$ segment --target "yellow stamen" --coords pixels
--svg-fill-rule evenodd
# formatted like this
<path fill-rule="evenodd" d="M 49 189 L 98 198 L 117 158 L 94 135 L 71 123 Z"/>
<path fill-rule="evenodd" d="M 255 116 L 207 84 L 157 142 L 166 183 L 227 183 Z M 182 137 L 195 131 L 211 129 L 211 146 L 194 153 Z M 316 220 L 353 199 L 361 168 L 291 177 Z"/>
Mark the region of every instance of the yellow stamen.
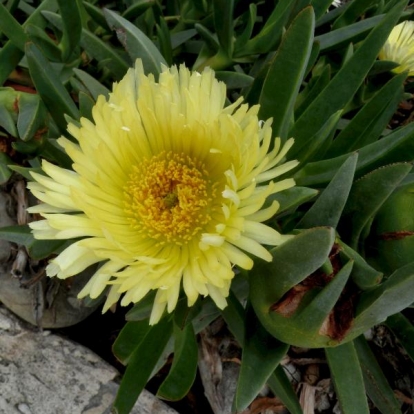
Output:
<path fill-rule="evenodd" d="M 178 154 L 170 151 L 162 153 L 142 162 L 139 166 L 135 166 L 124 189 L 126 200 L 126 206 L 125 210 L 134 229 L 157 240 L 162 244 L 166 242 L 174 242 L 179 245 L 184 244 L 192 239 L 196 234 L 200 232 L 211 219 L 209 212 L 215 191 L 208 178 L 208 172 L 203 164 L 184 154 Z"/>

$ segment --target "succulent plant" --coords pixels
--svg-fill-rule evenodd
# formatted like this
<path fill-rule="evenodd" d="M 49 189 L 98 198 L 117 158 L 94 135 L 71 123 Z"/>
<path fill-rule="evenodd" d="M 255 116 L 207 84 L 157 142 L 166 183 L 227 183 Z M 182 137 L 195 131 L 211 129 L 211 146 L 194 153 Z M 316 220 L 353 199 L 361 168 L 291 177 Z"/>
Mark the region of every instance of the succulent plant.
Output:
<path fill-rule="evenodd" d="M 407 72 L 392 72 L 402 63 L 376 59 L 394 26 L 413 17 L 412 0 L 354 0 L 333 6 L 331 0 L 279 0 L 269 1 L 205 0 L 143 1 L 121 0 L 116 2 L 47 0 L 0 2 L 0 140 L 6 149 L 0 153 L 0 182 L 5 186 L 16 173 L 32 181 L 31 171 L 40 172 L 41 158 L 69 170 L 73 161 L 55 141 L 62 135 L 72 140 L 66 130 L 68 122 L 77 126 L 81 117 L 92 119 L 93 108 L 100 94 L 108 98 L 113 82 L 121 80 L 130 66 L 139 58 L 145 72 L 157 79 L 164 65 L 184 64 L 195 72 L 211 66 L 217 78 L 226 84 L 229 105 L 242 96 L 248 105 L 260 105 L 259 120 L 272 119 L 273 138 L 280 137 L 282 144 L 293 136 L 295 143 L 285 156 L 285 162 L 299 160 L 299 164 L 278 179 L 294 179 L 297 185 L 270 195 L 263 208 L 279 205 L 278 212 L 265 223 L 290 238 L 279 246 L 270 248 L 271 262 L 255 258 L 252 270 L 236 269 L 225 309 L 219 310 L 210 298 L 200 298 L 189 308 L 182 290 L 173 314 L 165 314 L 158 323 L 150 327 L 148 320 L 155 294 L 152 290 L 128 312 L 126 324 L 112 348 L 117 358 L 127 366 L 114 407 L 119 414 L 127 414 L 150 377 L 162 366 L 165 355 L 174 352 L 173 366 L 158 391 L 160 396 L 174 401 L 184 397 L 194 381 L 197 365 L 197 333 L 220 315 L 244 350 L 234 405 L 239 412 L 249 405 L 266 382 L 292 414 L 302 414 L 300 403 L 279 363 L 290 347 L 324 348 L 343 414 L 369 413 L 366 394 L 381 413 L 399 413 L 402 409 L 362 334 L 379 324 L 386 323 L 414 360 L 414 328 L 402 312 L 414 302 L 413 197 L 414 124 L 410 113 L 404 114 L 403 103 L 412 98 L 413 84 Z M 46 261 L 74 241 L 35 240 L 27 224 L 0 228 L 1 238 L 26 247 L 32 259 Z"/>

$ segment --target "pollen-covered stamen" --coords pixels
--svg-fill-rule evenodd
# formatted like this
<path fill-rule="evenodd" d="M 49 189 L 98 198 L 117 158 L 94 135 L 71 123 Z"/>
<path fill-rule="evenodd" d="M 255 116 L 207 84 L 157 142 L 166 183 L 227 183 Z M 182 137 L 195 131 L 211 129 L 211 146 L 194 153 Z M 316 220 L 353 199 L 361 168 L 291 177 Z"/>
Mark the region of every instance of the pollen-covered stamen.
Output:
<path fill-rule="evenodd" d="M 132 226 L 141 233 L 158 240 L 162 243 L 167 242 L 174 242 L 178 244 L 183 244 L 191 240 L 196 234 L 200 232 L 211 219 L 209 212 L 215 191 L 208 178 L 208 173 L 203 164 L 183 154 L 178 154 L 171 152 L 164 152 L 158 155 L 143 161 L 139 166 L 135 166 L 124 189 L 126 200 L 126 210 Z"/>

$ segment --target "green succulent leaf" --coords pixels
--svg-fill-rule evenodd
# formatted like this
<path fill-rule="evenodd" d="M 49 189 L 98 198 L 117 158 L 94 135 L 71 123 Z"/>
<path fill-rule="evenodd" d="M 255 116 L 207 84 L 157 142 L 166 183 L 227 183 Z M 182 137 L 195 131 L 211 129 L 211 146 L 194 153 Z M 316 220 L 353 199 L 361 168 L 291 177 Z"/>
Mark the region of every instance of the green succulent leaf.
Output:
<path fill-rule="evenodd" d="M 49 60 L 55 62 L 60 62 L 62 53 L 58 46 L 47 34 L 43 29 L 37 26 L 31 24 L 26 26 L 25 31 L 27 35 L 29 40 L 35 44 L 41 51 L 44 56 Z"/>
<path fill-rule="evenodd" d="M 356 350 L 353 342 L 348 342 L 337 347 L 331 348 L 327 348 L 325 351 L 334 385 L 340 404 L 341 409 L 343 414 L 369 414 L 368 402 L 365 393 L 365 388 L 360 364 Z"/>
<path fill-rule="evenodd" d="M 159 24 L 156 25 L 157 36 L 160 50 L 165 60 L 170 67 L 173 63 L 173 57 L 171 37 L 168 27 L 164 19 L 161 19 Z"/>
<path fill-rule="evenodd" d="M 234 0 L 213 0 L 213 17 L 215 29 L 221 47 L 225 54 L 230 57 L 233 55 L 233 22 Z"/>
<path fill-rule="evenodd" d="M 310 54 L 313 42 L 314 16 L 313 10 L 310 6 L 301 11 L 298 15 L 292 22 L 283 38 L 278 50 L 271 64 L 262 89 L 259 101 L 260 107 L 259 115 L 261 119 L 265 119 L 273 117 L 273 131 L 275 135 L 286 139 L 288 131 L 293 120 L 293 115 L 295 100 L 301 84 Z M 290 66 L 290 71 L 285 70 L 291 61 L 296 63 Z"/>
<path fill-rule="evenodd" d="M 130 22 L 109 9 L 105 9 L 104 13 L 108 23 L 113 30 L 115 30 L 119 40 L 125 48 L 133 63 L 139 57 L 142 61 L 146 73 L 152 73 L 155 75 L 159 74 L 161 70 L 161 64 L 167 65 L 167 63 L 155 45 L 141 30 Z"/>
<path fill-rule="evenodd" d="M 331 228 L 322 227 L 311 229 L 304 231 L 271 251 L 273 258 L 272 262 L 257 262 L 250 274 L 251 298 L 253 306 L 258 316 L 269 314 L 269 310 L 272 305 L 282 298 L 285 293 L 323 265 L 327 258 L 335 239 L 335 231 Z M 298 252 L 300 252 L 300 258 L 298 258 Z"/>
<path fill-rule="evenodd" d="M 321 51 L 327 51 L 336 50 L 351 43 L 355 43 L 364 39 L 369 32 L 381 22 L 385 15 L 380 15 L 364 19 L 356 23 L 330 31 L 327 33 L 315 37 L 315 40 L 319 42 Z"/>
<path fill-rule="evenodd" d="M 89 55 L 101 63 L 105 61 L 105 67 L 113 74 L 116 79 L 120 79 L 124 76 L 130 65 L 123 59 L 120 56 L 108 43 L 102 40 L 87 29 L 82 29 L 80 43 L 81 47 L 84 48 L 88 55 Z M 57 28 L 61 31 L 63 28 L 62 16 L 46 10 L 43 14 L 45 18 Z"/>
<path fill-rule="evenodd" d="M 245 320 L 245 335 L 240 373 L 238 380 L 234 404 L 235 411 L 242 411 L 248 406 L 259 393 L 287 351 L 290 346 L 277 340 L 266 331 L 257 319 L 252 309 L 248 307 Z"/>
<path fill-rule="evenodd" d="M 305 87 L 298 96 L 295 103 L 295 118 L 299 118 L 301 115 L 311 103 L 321 92 L 325 88 L 329 82 L 331 77 L 331 70 L 330 65 L 326 65 L 320 74 L 314 77 L 312 77 Z"/>
<path fill-rule="evenodd" d="M 108 32 L 111 30 L 105 19 L 103 12 L 101 8 L 95 6 L 88 1 L 84 0 L 83 3 L 83 8 L 84 6 L 86 12 L 91 18 L 94 22 L 100 26 L 105 30 Z"/>
<path fill-rule="evenodd" d="M 311 188 L 295 186 L 289 189 L 279 193 L 274 194 L 268 197 L 268 201 L 269 205 L 275 200 L 279 202 L 280 206 L 277 213 L 279 215 L 287 211 L 293 210 L 297 207 L 304 203 L 311 200 L 319 194 L 319 191 Z"/>
<path fill-rule="evenodd" d="M 320 226 L 327 226 L 336 228 L 349 194 L 353 181 L 358 155 L 355 153 L 346 160 L 338 170 L 334 177 L 309 210 L 305 214 L 297 225 L 297 228 L 308 228 Z"/>
<path fill-rule="evenodd" d="M 346 245 L 343 241 L 338 239 L 336 242 L 340 248 L 340 255 L 346 260 L 352 260 L 354 263 L 353 269 L 351 275 L 351 277 L 354 282 L 360 289 L 365 290 L 375 286 L 379 284 L 382 280 L 383 274 L 368 264 L 357 252 Z"/>
<path fill-rule="evenodd" d="M 196 338 L 191 322 L 182 329 L 174 324 L 174 353 L 173 362 L 170 371 L 158 390 L 157 395 L 164 399 L 175 401 L 182 399 L 186 396 L 193 383 L 196 376 L 198 357 L 198 350 Z"/>
<path fill-rule="evenodd" d="M 63 246 L 69 246 L 71 243 L 71 241 L 63 240 L 35 240 L 27 248 L 29 255 L 32 259 L 39 260 L 49 258 L 53 254 L 61 251 Z"/>
<path fill-rule="evenodd" d="M 17 137 L 18 136 L 18 132 L 16 126 L 14 117 L 11 112 L 7 109 L 3 102 L 1 102 L 0 111 L 0 126 L 9 134 L 13 137 Z"/>
<path fill-rule="evenodd" d="M 96 101 L 99 95 L 104 95 L 107 99 L 109 95 L 109 90 L 103 85 L 93 77 L 86 72 L 76 68 L 73 69 L 75 74 L 82 82 L 89 91 L 93 99 Z"/>
<path fill-rule="evenodd" d="M 330 282 L 311 299 L 302 310 L 298 310 L 298 314 L 295 318 L 295 323 L 300 327 L 304 327 L 304 331 L 314 331 L 319 333 L 319 330 L 323 323 L 327 318 L 343 291 L 353 267 L 353 261 L 349 260 L 341 269 Z"/>
<path fill-rule="evenodd" d="M 128 414 L 131 410 L 140 393 L 141 393 L 150 377 L 153 370 L 156 366 L 171 336 L 172 330 L 172 323 L 170 319 L 165 318 L 154 326 L 150 326 L 145 334 L 138 330 L 139 337 L 137 342 L 132 335 L 131 339 L 135 344 L 139 343 L 129 356 L 127 368 L 124 374 L 114 403 L 114 408 L 118 414 Z"/>
<path fill-rule="evenodd" d="M 373 6 L 377 6 L 378 2 L 377 0 L 360 0 L 355 2 L 351 2 L 346 9 L 335 21 L 333 27 L 334 31 L 338 28 L 350 25 L 363 15 L 366 10 Z"/>
<path fill-rule="evenodd" d="M 5 240 L 21 245 L 28 247 L 35 241 L 34 237 L 28 225 L 17 225 L 13 226 L 6 226 L 0 228 L 0 239 Z"/>
<path fill-rule="evenodd" d="M 381 48 L 398 19 L 407 3 L 405 0 L 398 3 L 390 13 L 374 28 L 347 62 L 343 66 L 332 80 L 310 105 L 296 122 L 291 130 L 289 135 L 294 136 L 297 143 L 301 146 L 320 129 L 328 117 L 339 110 L 342 110 L 355 94 L 362 83 L 377 57 Z"/>
<path fill-rule="evenodd" d="M 71 97 L 54 71 L 50 64 L 35 45 L 29 43 L 26 47 L 26 55 L 32 79 L 40 96 L 57 124 L 63 133 L 66 129 L 66 121 L 63 114 L 67 114 L 73 118 L 79 119 L 79 112 Z"/>
<path fill-rule="evenodd" d="M 341 111 L 338 111 L 328 118 L 322 127 L 314 136 L 309 139 L 307 144 L 302 146 L 298 145 L 294 145 L 289 155 L 290 157 L 298 159 L 300 163 L 296 169 L 300 170 L 302 166 L 306 166 L 308 162 L 316 158 L 317 159 L 322 157 L 325 150 L 334 135 L 337 125 L 341 117 Z"/>
<path fill-rule="evenodd" d="M 2 85 L 24 56 L 24 50 L 20 49 L 9 40 L 0 50 L 0 84 Z M 44 0 L 27 19 L 23 25 L 24 29 L 28 24 L 32 24 L 42 28 L 45 28 L 46 22 L 41 13 L 46 10 L 52 11 L 56 11 L 58 7 L 56 0 Z"/>
<path fill-rule="evenodd" d="M 367 172 L 376 167 L 380 167 L 387 164 L 395 162 L 410 162 L 414 157 L 414 124 L 411 123 L 389 134 L 385 137 L 360 149 L 356 168 L 356 172 Z M 333 158 L 309 163 L 297 172 L 294 177 L 298 185 L 319 185 L 328 183 L 333 177 L 338 169 L 351 154 L 350 153 Z"/>
<path fill-rule="evenodd" d="M 95 102 L 89 95 L 82 91 L 80 91 L 79 96 L 79 106 L 80 116 L 88 119 L 92 119 L 92 109 L 95 104 Z"/>
<path fill-rule="evenodd" d="M 134 306 L 127 313 L 125 317 L 127 321 L 134 321 L 136 322 L 141 321 L 144 319 L 149 319 L 152 309 L 156 293 L 156 291 L 149 291 L 139 302 L 134 304 Z"/>
<path fill-rule="evenodd" d="M 135 349 L 139 346 L 146 336 L 150 329 L 150 326 L 147 320 L 134 321 L 130 321 L 125 324 L 115 341 L 113 345 L 112 350 L 117 359 L 125 365 L 128 363 Z"/>
<path fill-rule="evenodd" d="M 291 382 L 287 376 L 282 366 L 279 364 L 274 372 L 268 379 L 268 384 L 273 393 L 280 399 L 289 411 L 290 414 L 303 414 L 302 408 L 299 402 L 298 398 L 294 389 Z"/>
<path fill-rule="evenodd" d="M 254 78 L 248 75 L 242 73 L 227 71 L 216 71 L 216 78 L 224 82 L 228 90 L 233 89 L 243 88 L 251 86 L 254 80 Z"/>
<path fill-rule="evenodd" d="M 126 9 L 122 15 L 125 19 L 132 21 L 139 17 L 141 15 L 148 9 L 153 6 L 156 2 L 156 0 L 137 0 Z"/>
<path fill-rule="evenodd" d="M 19 113 L 17 121 L 17 129 L 19 134 L 19 138 L 24 141 L 27 141 L 34 138 L 35 136 L 44 135 L 48 132 L 46 127 L 47 121 L 46 117 L 47 113 L 46 108 L 38 95 L 25 94 L 21 94 L 19 100 Z"/>
<path fill-rule="evenodd" d="M 387 280 L 377 287 L 362 293 L 356 309 L 356 317 L 354 323 L 354 329 L 355 333 L 363 334 L 367 328 L 384 322 L 389 316 L 397 313 L 411 305 L 414 292 L 414 261 L 395 271 Z"/>
<path fill-rule="evenodd" d="M 401 414 L 400 404 L 398 403 L 393 390 L 390 386 L 375 356 L 363 336 L 360 336 L 354 340 L 354 345 L 358 356 L 362 371 L 366 391 L 369 397 L 377 409 L 381 411 L 382 414 Z"/>
<path fill-rule="evenodd" d="M 288 21 L 290 15 L 295 4 L 296 3 L 290 0 L 282 0 L 279 1 L 263 27 L 259 33 L 245 44 L 238 44 L 238 49 L 235 50 L 234 57 L 237 58 L 257 54 L 266 53 L 274 49 L 278 45 L 284 27 Z"/>
<path fill-rule="evenodd" d="M 315 19 L 318 20 L 326 13 L 328 9 L 332 4 L 332 0 L 312 0 L 312 5 L 315 11 Z"/>
<path fill-rule="evenodd" d="M 414 360 L 414 327 L 408 318 L 401 313 L 397 313 L 388 317 L 385 323 L 387 327 L 391 329 L 394 334 L 398 339 L 401 344 L 413 362 Z"/>
<path fill-rule="evenodd" d="M 357 181 L 354 185 L 349 195 L 339 227 L 339 231 L 343 239 L 355 250 L 358 246 L 364 229 L 372 219 L 381 206 L 412 168 L 412 165 L 407 163 L 400 163 L 386 166 L 378 169 L 370 173 Z"/>
<path fill-rule="evenodd" d="M 58 3 L 63 25 L 63 36 L 59 45 L 62 51 L 62 60 L 66 62 L 79 43 L 82 31 L 82 24 L 80 6 L 80 0 L 73 0 L 69 1 L 65 0 L 57 0 Z"/>
<path fill-rule="evenodd" d="M 10 13 L 4 5 L 0 3 L 0 31 L 7 36 L 10 40 L 12 44 L 22 51 L 24 51 L 25 45 L 27 41 L 27 37 L 22 27 L 19 23 Z"/>
<path fill-rule="evenodd" d="M 377 140 L 380 135 L 387 125 L 393 113 L 395 112 L 403 94 L 403 83 L 406 78 L 406 74 L 402 73 L 392 79 L 381 88 L 364 106 L 334 140 L 328 151 L 327 156 L 332 157 L 340 155 L 353 150 L 356 150 Z"/>
<path fill-rule="evenodd" d="M 245 333 L 245 327 L 244 323 L 245 317 L 245 311 L 243 307 L 235 295 L 231 290 L 227 300 L 227 305 L 221 312 L 221 313 L 229 328 L 232 333 L 242 347 L 244 343 Z"/>

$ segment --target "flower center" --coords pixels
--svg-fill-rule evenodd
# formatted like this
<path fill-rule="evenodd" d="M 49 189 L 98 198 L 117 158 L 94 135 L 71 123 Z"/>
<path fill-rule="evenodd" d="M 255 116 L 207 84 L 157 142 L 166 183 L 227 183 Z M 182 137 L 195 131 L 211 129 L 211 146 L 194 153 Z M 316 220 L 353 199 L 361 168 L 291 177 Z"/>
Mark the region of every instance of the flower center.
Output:
<path fill-rule="evenodd" d="M 164 152 L 160 154 L 142 162 L 139 166 L 134 167 L 125 186 L 124 191 L 126 198 L 126 212 L 134 229 L 145 235 L 158 240 L 160 243 L 171 242 L 178 244 L 184 244 L 193 238 L 211 219 L 208 210 L 215 192 L 208 179 L 208 173 L 203 164 L 192 159 L 184 154 L 178 154 L 171 152 Z"/>

